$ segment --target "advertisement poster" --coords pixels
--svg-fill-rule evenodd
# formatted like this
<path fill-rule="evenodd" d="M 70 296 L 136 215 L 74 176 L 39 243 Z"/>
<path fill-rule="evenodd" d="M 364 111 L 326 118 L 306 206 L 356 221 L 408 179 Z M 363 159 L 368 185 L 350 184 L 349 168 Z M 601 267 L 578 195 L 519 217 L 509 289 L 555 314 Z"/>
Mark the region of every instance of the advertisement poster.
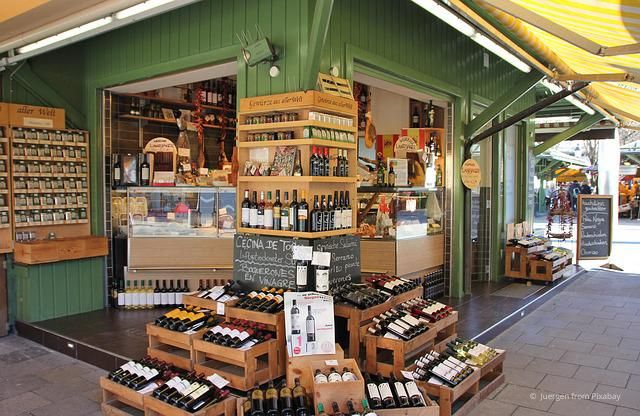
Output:
<path fill-rule="evenodd" d="M 333 297 L 315 292 L 285 292 L 284 297 L 285 325 L 287 336 L 287 344 L 288 352 L 290 357 L 319 354 L 335 354 L 335 331 L 333 301 Z"/>

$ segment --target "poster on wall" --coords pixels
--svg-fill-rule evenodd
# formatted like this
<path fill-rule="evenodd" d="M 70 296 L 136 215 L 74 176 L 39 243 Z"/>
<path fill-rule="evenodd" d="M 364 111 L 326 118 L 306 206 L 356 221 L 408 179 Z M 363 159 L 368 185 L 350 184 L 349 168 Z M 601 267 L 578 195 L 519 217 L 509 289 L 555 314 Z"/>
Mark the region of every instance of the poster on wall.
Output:
<path fill-rule="evenodd" d="M 331 296 L 315 292 L 285 292 L 284 299 L 285 323 L 288 353 L 290 357 L 320 354 L 335 354 L 335 330 L 333 300 Z"/>

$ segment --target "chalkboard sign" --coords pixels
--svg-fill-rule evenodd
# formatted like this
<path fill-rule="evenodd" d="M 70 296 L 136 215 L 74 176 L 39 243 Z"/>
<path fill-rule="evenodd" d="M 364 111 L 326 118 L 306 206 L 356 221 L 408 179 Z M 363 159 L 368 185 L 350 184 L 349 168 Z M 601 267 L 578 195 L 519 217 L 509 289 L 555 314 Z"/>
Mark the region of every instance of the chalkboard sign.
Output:
<path fill-rule="evenodd" d="M 295 289 L 296 263 L 293 259 L 293 247 L 297 245 L 306 246 L 310 244 L 309 240 L 286 238 L 237 233 L 234 238 L 234 261 L 233 278 L 240 283 L 241 287 L 245 289 L 257 289 L 266 286 Z"/>
<path fill-rule="evenodd" d="M 361 278 L 360 249 L 360 236 L 348 235 L 315 240 L 313 245 L 315 251 L 320 251 L 331 252 L 331 259 L 329 276 L 330 288 L 337 287 L 346 283 L 353 282 L 360 282 Z"/>
<path fill-rule="evenodd" d="M 578 218 L 577 259 L 607 259 L 610 255 L 611 251 L 612 215 L 612 195 L 578 195 Z"/>

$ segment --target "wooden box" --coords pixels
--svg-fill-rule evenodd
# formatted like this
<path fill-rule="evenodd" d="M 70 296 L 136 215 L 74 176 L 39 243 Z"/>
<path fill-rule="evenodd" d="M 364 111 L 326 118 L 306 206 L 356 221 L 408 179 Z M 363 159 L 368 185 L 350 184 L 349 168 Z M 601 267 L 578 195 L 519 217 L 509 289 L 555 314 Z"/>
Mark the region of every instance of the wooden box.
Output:
<path fill-rule="evenodd" d="M 146 331 L 149 338 L 149 344 L 147 352 L 150 356 L 170 363 L 177 367 L 187 370 L 193 370 L 194 356 L 193 341 L 201 339 L 203 334 L 209 329 L 207 328 L 202 329 L 193 333 L 184 333 L 170 330 L 148 323 L 146 326 Z"/>
<path fill-rule="evenodd" d="M 463 416 L 472 411 L 479 402 L 489 396 L 498 387 L 504 382 L 503 365 L 506 355 L 506 351 L 498 351 L 499 354 L 482 367 L 478 368 L 466 379 L 455 387 L 431 384 L 427 382 L 420 381 L 416 381 L 419 387 L 423 388 L 430 396 L 437 397 L 440 410 L 440 416 L 450 416 L 454 414 L 457 416 Z M 410 370 L 414 369 L 413 365 Z"/>
<path fill-rule="evenodd" d="M 458 311 L 452 311 L 450 315 L 438 321 L 433 324 L 437 332 L 436 338 L 434 342 L 434 350 L 438 352 L 442 352 L 447 348 L 445 344 L 454 340 L 457 336 L 456 328 L 459 314 Z"/>
<path fill-rule="evenodd" d="M 338 372 L 342 373 L 342 369 L 346 367 L 350 369 L 356 377 L 357 381 L 346 381 L 330 383 L 313 383 L 313 402 L 315 411 L 317 411 L 318 404 L 322 403 L 327 411 L 330 411 L 332 402 L 337 402 L 342 412 L 349 412 L 345 404 L 349 399 L 356 405 L 362 401 L 365 397 L 364 384 L 364 378 L 358 367 L 356 360 L 352 359 L 344 359 L 342 360 L 336 360 L 338 365 L 327 365 L 327 361 L 314 361 L 310 362 L 309 369 L 311 374 L 315 374 L 315 370 L 319 369 L 325 374 L 329 374 L 330 369 L 334 367 Z"/>
<path fill-rule="evenodd" d="M 193 342 L 194 356 L 194 370 L 207 376 L 216 373 L 230 382 L 229 386 L 235 389 L 246 391 L 272 380 L 278 376 L 277 345 L 279 341 L 272 339 L 258 344 L 249 349 L 244 351 L 219 345 L 196 338 Z"/>
<path fill-rule="evenodd" d="M 102 389 L 102 394 L 103 400 L 101 406 L 103 414 L 111 416 L 123 416 L 141 414 L 144 410 L 143 395 L 136 391 L 110 380 L 105 377 L 101 377 L 99 382 Z"/>
<path fill-rule="evenodd" d="M 334 307 L 335 316 L 347 319 L 347 327 L 349 334 L 349 343 L 348 356 L 357 360 L 359 359 L 361 341 L 367 332 L 367 328 L 371 322 L 372 318 L 391 309 L 397 305 L 410 299 L 421 297 L 424 289 L 420 286 L 410 291 L 392 297 L 387 301 L 383 303 L 364 310 L 361 310 L 347 304 L 336 304 Z"/>
<path fill-rule="evenodd" d="M 439 416 L 439 412 L 440 412 L 438 404 L 434 401 L 430 399 L 426 392 L 422 387 L 418 386 L 418 388 L 421 392 L 425 401 L 426 407 L 395 408 L 397 409 L 376 409 L 375 412 L 378 416 Z"/>
<path fill-rule="evenodd" d="M 433 347 L 437 332 L 436 327 L 430 327 L 430 329 L 408 341 L 387 338 L 370 334 L 365 335 L 366 359 L 366 372 L 373 374 L 379 373 L 385 377 L 390 377 L 393 373 L 398 379 L 402 377 L 401 371 L 405 368 L 408 360 L 429 350 Z M 386 353 L 391 353 L 391 359 L 384 357 Z"/>
<path fill-rule="evenodd" d="M 14 258 L 16 263 L 31 265 L 92 257 L 104 256 L 108 254 L 108 243 L 106 237 L 96 236 L 82 236 L 78 237 L 73 237 L 61 238 L 53 240 L 38 240 L 26 243 L 20 243 L 16 242 L 14 246 Z"/>
<path fill-rule="evenodd" d="M 553 261 L 537 259 L 532 259 L 530 262 L 530 272 L 528 278 L 534 280 L 539 280 L 548 282 L 552 282 L 564 276 L 564 269 L 571 261 L 566 255 Z"/>
<path fill-rule="evenodd" d="M 313 392 L 313 376 L 309 370 L 309 366 L 312 361 L 327 360 L 344 360 L 344 352 L 339 344 L 336 342 L 336 353 L 334 354 L 313 355 L 292 357 L 288 357 L 286 375 L 287 385 L 294 386 L 296 378 L 300 379 L 300 384 L 309 392 Z"/>
<path fill-rule="evenodd" d="M 276 377 L 284 375 L 286 371 L 286 358 L 287 354 L 285 325 L 284 320 L 284 312 L 282 311 L 274 314 L 254 311 L 238 308 L 234 306 L 225 307 L 225 315 L 228 320 L 236 318 L 243 319 L 265 324 L 268 329 L 276 333 L 277 347 L 277 355 L 278 359 L 277 366 L 278 373 Z"/>
<path fill-rule="evenodd" d="M 201 410 L 193 413 L 180 409 L 148 395 L 144 397 L 145 416 L 235 416 L 236 408 L 236 397 L 229 397 L 222 401 L 208 406 Z"/>

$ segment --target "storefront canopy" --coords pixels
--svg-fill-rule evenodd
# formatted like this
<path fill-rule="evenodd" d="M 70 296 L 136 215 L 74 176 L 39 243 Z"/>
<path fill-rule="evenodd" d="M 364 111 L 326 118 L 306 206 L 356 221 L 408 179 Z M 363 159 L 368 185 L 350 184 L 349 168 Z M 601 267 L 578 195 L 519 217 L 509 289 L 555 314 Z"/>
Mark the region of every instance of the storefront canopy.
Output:
<path fill-rule="evenodd" d="M 587 99 L 607 110 L 624 122 L 640 121 L 640 0 L 476 0 L 478 4 L 492 15 L 502 25 L 532 50 L 556 72 L 556 78 L 561 81 L 592 81 L 585 93 Z"/>
<path fill-rule="evenodd" d="M 556 181 L 559 182 L 585 181 L 587 179 L 585 174 L 581 170 L 573 169 L 562 168 L 555 171 L 556 177 Z"/>

